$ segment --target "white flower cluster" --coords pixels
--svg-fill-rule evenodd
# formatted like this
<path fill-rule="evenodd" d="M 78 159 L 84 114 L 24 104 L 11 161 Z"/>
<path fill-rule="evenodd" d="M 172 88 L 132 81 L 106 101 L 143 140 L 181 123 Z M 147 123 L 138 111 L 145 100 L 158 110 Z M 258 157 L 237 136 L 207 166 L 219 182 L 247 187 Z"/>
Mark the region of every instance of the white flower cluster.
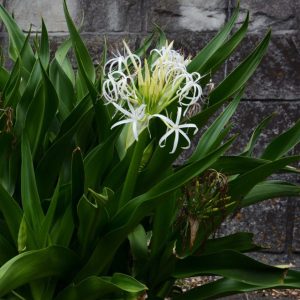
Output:
<path fill-rule="evenodd" d="M 154 118 L 158 118 L 166 125 L 167 129 L 166 133 L 160 138 L 159 143 L 161 147 L 165 146 L 167 138 L 174 133 L 174 137 L 173 147 L 170 153 L 174 153 L 178 145 L 180 134 L 184 137 L 187 142 L 187 146 L 181 148 L 186 148 L 190 147 L 190 140 L 184 129 L 193 129 L 193 135 L 198 131 L 197 125 L 193 124 L 182 123 L 182 119 L 186 114 L 190 106 L 195 105 L 202 95 L 202 89 L 199 83 L 200 77 L 200 73 L 188 73 L 186 67 L 189 62 L 184 56 L 172 49 L 173 43 L 168 44 L 160 49 L 155 49 L 151 51 L 149 62 L 146 59 L 142 62 L 138 56 L 132 53 L 124 41 L 124 46 L 126 51 L 126 55 L 119 55 L 107 61 L 104 70 L 106 78 L 103 84 L 103 95 L 108 104 L 113 105 L 117 111 L 123 115 L 121 120 L 115 123 L 111 128 L 125 124 L 130 124 L 133 134 L 135 140 L 138 140 L 139 133 L 148 126 L 150 119 Z M 175 123 L 168 115 L 167 112 L 169 105 L 175 101 L 177 104 L 177 114 Z"/>

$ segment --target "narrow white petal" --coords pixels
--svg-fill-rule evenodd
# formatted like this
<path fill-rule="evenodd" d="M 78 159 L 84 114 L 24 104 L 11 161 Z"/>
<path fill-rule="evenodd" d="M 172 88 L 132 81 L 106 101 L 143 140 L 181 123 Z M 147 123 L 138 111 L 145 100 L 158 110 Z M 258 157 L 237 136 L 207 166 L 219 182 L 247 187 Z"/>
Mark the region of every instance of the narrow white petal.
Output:
<path fill-rule="evenodd" d="M 115 123 L 111 126 L 111 129 L 117 126 L 129 123 L 131 123 L 134 121 L 131 119 L 124 119 L 126 120 L 122 120 Z"/>
<path fill-rule="evenodd" d="M 170 153 L 171 154 L 173 154 L 175 152 L 178 145 L 179 138 L 179 134 L 178 130 L 174 130 L 175 136 L 175 137 L 172 150 Z"/>
<path fill-rule="evenodd" d="M 160 147 L 164 147 L 165 145 L 166 139 L 175 131 L 172 129 L 170 130 L 169 130 L 161 137 L 159 141 L 159 145 Z"/>

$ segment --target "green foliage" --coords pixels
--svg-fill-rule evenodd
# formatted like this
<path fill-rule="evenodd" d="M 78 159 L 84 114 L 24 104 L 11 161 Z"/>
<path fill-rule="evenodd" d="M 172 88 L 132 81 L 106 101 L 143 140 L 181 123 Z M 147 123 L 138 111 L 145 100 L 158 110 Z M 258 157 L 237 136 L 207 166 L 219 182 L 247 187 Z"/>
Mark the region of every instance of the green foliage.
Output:
<path fill-rule="evenodd" d="M 207 89 L 208 99 L 199 112 L 184 120 L 181 125 L 188 120 L 203 130 L 197 145 L 189 159 L 181 166 L 173 165 L 185 145 L 180 138 L 174 152 L 169 141 L 163 148 L 160 141 L 163 126 L 154 119 L 149 121 L 149 131 L 142 127 L 137 142 L 132 136 L 128 126 L 111 128 L 116 122 L 124 121 L 104 99 L 103 84 L 106 79 L 107 46 L 105 41 L 100 65 L 96 68 L 90 55 L 70 16 L 64 0 L 64 11 L 70 35 L 51 56 L 46 26 L 42 21 L 42 31 L 32 47 L 30 33 L 26 37 L 8 12 L 0 5 L 0 16 L 9 34 L 9 54 L 14 66 L 9 70 L 0 65 L 0 299 L 66 300 L 83 299 L 145 299 L 163 299 L 168 296 L 177 299 L 204 299 L 266 288 L 300 288 L 298 272 L 262 264 L 243 254 L 260 248 L 253 243 L 253 236 L 248 233 L 239 233 L 216 239 L 211 235 L 225 218 L 237 209 L 274 197 L 300 195 L 300 186 L 282 181 L 268 180 L 269 176 L 277 172 L 300 173 L 297 169 L 288 165 L 299 160 L 299 156 L 288 156 L 289 151 L 299 142 L 299 122 L 271 142 L 260 158 L 254 156 L 253 149 L 271 116 L 265 119 L 257 126 L 241 154 L 234 156 L 225 155 L 236 137 L 226 138 L 230 131 L 230 120 L 237 108 L 247 81 L 255 71 L 267 49 L 270 32 L 256 47 L 214 90 Z M 200 72 L 203 89 L 217 70 L 234 51 L 246 34 L 249 20 L 248 14 L 239 29 L 231 36 L 239 11 L 238 6 L 231 19 L 217 35 L 186 67 L 189 72 Z M 148 52 L 153 44 L 159 50 L 166 46 L 166 35 L 157 27 L 134 54 L 148 60 L 149 65 L 158 59 L 158 52 Z M 204 274 L 219 275 L 221 279 L 178 295 L 173 287 L 176 279 Z M 173 102 L 164 108 L 172 116 L 177 112 Z M 69 56 L 71 51 L 76 55 L 77 69 L 73 68 Z M 210 119 L 224 105 L 224 110 L 207 126 Z M 127 69 L 135 67 L 132 57 Z M 146 62 L 143 67 L 141 74 L 147 74 Z M 191 138 L 193 133 L 190 129 L 185 138 Z"/>

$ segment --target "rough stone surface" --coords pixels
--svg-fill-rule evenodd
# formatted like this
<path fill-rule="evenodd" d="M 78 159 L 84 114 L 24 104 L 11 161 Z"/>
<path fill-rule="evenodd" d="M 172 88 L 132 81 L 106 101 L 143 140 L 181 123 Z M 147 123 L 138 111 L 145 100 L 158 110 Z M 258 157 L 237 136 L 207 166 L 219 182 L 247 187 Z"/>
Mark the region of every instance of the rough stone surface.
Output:
<path fill-rule="evenodd" d="M 102 0 L 100 1 L 83 1 L 84 21 L 83 27 L 83 31 L 94 32 L 137 32 L 141 31 L 141 1 L 137 0 L 128 0 L 124 1 L 114 0 L 106 1 L 108 0 Z"/>
<path fill-rule="evenodd" d="M 292 251 L 300 252 L 300 204 L 298 199 L 298 201 L 296 200 L 295 216 L 294 223 L 294 231 L 293 240 Z"/>
<path fill-rule="evenodd" d="M 261 64 L 256 71 L 248 83 L 248 86 L 246 90 L 246 99 L 257 99 L 261 100 L 265 99 L 284 100 L 289 100 L 300 99 L 300 71 L 300 62 L 299 47 L 298 49 L 295 42 L 299 39 L 295 34 L 274 35 L 271 40 L 267 53 L 263 59 Z M 238 51 L 229 59 L 228 66 L 228 72 L 232 71 L 237 65 L 240 62 L 244 59 L 263 37 L 263 35 L 256 35 L 248 35 Z"/>
<path fill-rule="evenodd" d="M 298 15 L 299 1 L 292 0 L 274 1 L 248 0 L 244 0 L 240 2 L 241 12 L 239 19 L 240 21 L 243 20 L 247 10 L 250 12 L 250 19 L 249 30 L 254 31 L 270 28 L 275 31 L 278 30 L 282 31 L 289 30 L 298 30 Z M 237 1 L 232 1 L 235 7 Z"/>
<path fill-rule="evenodd" d="M 179 1 L 167 0 L 163 1 L 159 0 L 150 0 L 148 20 L 148 25 L 147 29 L 151 30 L 153 23 L 159 24 L 164 30 L 172 32 L 189 31 L 195 32 L 202 31 L 211 31 L 218 30 L 224 24 L 226 16 L 225 11 L 226 5 L 226 1 L 222 0 L 214 0 L 210 1 L 200 0 L 177 0 Z"/>
<path fill-rule="evenodd" d="M 261 121 L 272 113 L 276 114 L 265 129 L 263 130 L 260 138 L 254 150 L 255 157 L 261 155 L 268 143 L 274 138 L 292 126 L 300 117 L 300 101 L 290 102 L 276 101 L 250 101 L 242 101 L 232 119 L 233 128 L 232 133 L 238 134 L 238 136 L 231 152 L 234 153 L 238 153 L 245 147 L 249 140 L 254 129 Z"/>
<path fill-rule="evenodd" d="M 119 51 L 122 52 L 123 46 L 123 39 L 128 44 L 130 48 L 134 49 L 138 47 L 140 40 L 138 36 L 134 34 L 122 34 L 106 36 L 103 34 L 97 34 L 97 35 L 85 33 L 81 35 L 85 44 L 86 45 L 93 60 L 96 66 L 100 61 L 103 49 L 105 37 L 108 44 L 108 56 L 110 57 Z M 50 39 L 51 48 L 51 52 L 54 53 L 58 47 L 67 37 L 65 36 L 51 36 Z M 75 57 L 72 52 L 69 52 L 72 65 L 75 67 L 77 66 Z"/>
<path fill-rule="evenodd" d="M 5 6 L 14 16 L 19 26 L 24 30 L 28 30 L 32 24 L 32 31 L 41 31 L 41 18 L 43 18 L 49 32 L 67 32 L 67 24 L 66 24 L 62 5 L 63 1 L 59 0 L 52 0 L 49 6 L 49 1 L 45 0 L 10 0 L 5 2 Z M 80 9 L 79 0 L 68 0 L 67 2 L 69 11 L 72 17 L 76 20 L 79 16 L 78 14 Z"/>
<path fill-rule="evenodd" d="M 246 232 L 252 232 L 254 235 L 254 242 L 272 252 L 283 252 L 285 247 L 286 217 L 286 209 L 287 201 L 282 199 L 273 199 L 242 209 L 233 216 L 223 223 L 217 234 L 226 235 L 241 231 Z"/>

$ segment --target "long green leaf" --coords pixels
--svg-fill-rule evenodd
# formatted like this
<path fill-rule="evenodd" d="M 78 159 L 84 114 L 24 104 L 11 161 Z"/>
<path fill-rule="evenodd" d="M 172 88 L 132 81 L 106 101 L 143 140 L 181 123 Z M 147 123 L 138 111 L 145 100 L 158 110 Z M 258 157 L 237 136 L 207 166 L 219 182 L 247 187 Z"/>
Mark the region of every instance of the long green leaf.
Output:
<path fill-rule="evenodd" d="M 247 13 L 245 20 L 241 26 L 229 39 L 229 40 L 224 43 L 210 58 L 201 69 L 201 74 L 214 73 L 218 68 L 232 53 L 241 42 L 245 36 L 247 32 L 249 20 L 249 13 Z"/>
<path fill-rule="evenodd" d="M 72 65 L 70 61 L 67 56 L 67 55 L 70 50 L 72 46 L 72 40 L 69 38 L 66 40 L 60 45 L 55 53 L 55 58 L 61 67 L 62 69 L 70 80 L 72 83 L 74 87 L 75 84 L 75 76 Z"/>
<path fill-rule="evenodd" d="M 259 262 L 247 256 L 235 251 L 226 250 L 217 253 L 199 256 L 197 257 L 189 257 L 182 260 L 178 260 L 173 275 L 176 278 L 184 278 L 192 276 L 207 275 L 217 275 L 229 278 L 245 283 L 261 286 L 273 284 L 282 284 L 284 280 L 286 269 L 273 267 Z"/>
<path fill-rule="evenodd" d="M 25 125 L 26 117 L 29 107 L 33 100 L 36 90 L 40 87 L 40 83 L 42 79 L 41 71 L 41 67 L 39 62 L 37 59 L 32 69 L 31 73 L 29 77 L 25 88 L 16 108 L 16 116 L 15 129 L 16 133 L 20 136 L 22 133 Z"/>
<path fill-rule="evenodd" d="M 22 219 L 23 213 L 19 205 L 18 204 L 0 184 L 0 211 L 4 218 L 9 230 L 14 242 L 17 246 L 17 242 L 19 227 Z"/>
<path fill-rule="evenodd" d="M 103 181 L 102 177 L 106 172 L 110 164 L 113 157 L 114 147 L 117 136 L 118 138 L 119 131 L 115 130 L 110 136 L 107 140 L 102 143 L 98 145 L 90 152 L 87 155 L 84 159 L 85 181 L 85 191 L 89 188 L 98 190 L 96 189 L 99 187 L 99 183 Z M 94 167 L 97 165 L 97 168 Z"/>
<path fill-rule="evenodd" d="M 134 193 L 136 183 L 139 173 L 139 169 L 142 159 L 145 148 L 147 144 L 147 139 L 148 133 L 145 129 L 139 136 L 139 140 L 135 143 L 135 147 L 132 155 L 130 164 L 128 170 L 128 171 L 125 177 L 124 183 L 121 194 L 119 200 L 119 206 L 121 207 L 127 203 L 132 197 Z"/>
<path fill-rule="evenodd" d="M 117 273 L 110 277 L 100 277 L 92 276 L 82 281 L 75 285 L 74 284 L 68 287 L 59 294 L 54 300 L 78 300 L 87 299 L 91 300 L 104 299 L 117 299 L 124 298 L 124 292 L 131 293 L 138 293 L 143 291 L 147 289 L 145 285 L 139 282 L 134 278 L 124 274 Z"/>
<path fill-rule="evenodd" d="M 86 116 L 88 115 L 91 108 L 91 104 L 87 96 L 77 105 L 70 115 L 66 118 L 61 127 L 61 129 L 58 135 L 51 146 L 46 152 L 38 164 L 36 173 L 37 175 L 37 182 L 40 194 L 42 198 L 46 198 L 51 196 L 52 187 L 53 187 L 58 177 L 62 164 L 66 158 L 71 155 L 71 152 L 73 148 L 72 139 L 76 131 L 79 127 Z M 48 176 L 44 176 L 45 173 Z"/>
<path fill-rule="evenodd" d="M 85 177 L 83 161 L 81 149 L 79 147 L 75 148 L 72 155 L 71 174 L 71 197 L 72 209 L 74 221 L 75 225 L 77 222 L 77 206 L 80 199 L 84 193 L 84 183 Z"/>
<path fill-rule="evenodd" d="M 281 197 L 285 197 L 300 196 L 300 186 L 286 182 L 282 181 L 274 180 L 269 180 L 258 184 L 254 187 L 250 191 L 242 200 L 240 205 L 243 207 L 247 206 L 269 199 Z"/>
<path fill-rule="evenodd" d="M 40 40 L 39 51 L 39 57 L 42 65 L 45 70 L 49 67 L 48 66 L 50 58 L 50 52 L 49 45 L 48 34 L 46 26 L 43 19 L 42 20 L 42 31 Z"/>
<path fill-rule="evenodd" d="M 4 88 L 9 78 L 9 73 L 4 67 L 0 66 L 0 90 L 2 91 Z"/>
<path fill-rule="evenodd" d="M 109 201 L 113 201 L 113 193 L 110 189 L 105 189 L 101 195 L 90 190 L 92 200 L 88 200 L 86 196 L 83 196 L 80 200 L 78 204 L 77 211 L 79 220 L 78 237 L 80 242 L 81 252 L 84 257 L 88 252 L 92 250 L 95 243 L 103 228 L 108 222 L 110 218 L 109 214 L 106 207 Z"/>
<path fill-rule="evenodd" d="M 77 61 L 81 61 L 84 62 L 83 68 L 85 73 L 91 82 L 95 82 L 95 71 L 93 63 L 91 58 L 86 47 L 83 42 L 72 20 L 67 8 L 66 1 L 64 0 L 63 4 L 64 8 L 65 17 L 67 22 L 67 24 L 74 49 L 75 49 L 75 53 L 77 60 Z"/>
<path fill-rule="evenodd" d="M 77 257 L 71 250 L 61 247 L 53 246 L 48 248 L 30 251 L 20 254 L 11 259 L 0 268 L 0 296 L 2 297 L 12 290 L 21 286 L 27 283 L 30 283 L 38 279 L 52 277 L 58 277 L 63 278 L 68 275 L 70 275 L 73 268 L 77 261 Z"/>
<path fill-rule="evenodd" d="M 223 44 L 233 28 L 238 16 L 239 10 L 239 5 L 235 10 L 231 18 L 230 19 L 227 23 L 213 39 L 202 49 L 190 63 L 187 68 L 189 72 L 199 71 L 202 75 L 201 70 L 201 69 L 205 64 L 221 46 Z"/>
<path fill-rule="evenodd" d="M 252 233 L 244 232 L 240 232 L 234 234 L 218 238 L 214 238 L 207 240 L 204 246 L 203 245 L 203 250 L 200 250 L 201 255 L 208 254 L 216 253 L 225 250 L 232 250 L 241 252 L 257 250 L 260 248 L 258 246 L 254 244 L 253 239 L 254 235 Z"/>
<path fill-rule="evenodd" d="M 270 40 L 271 32 L 269 31 L 253 52 L 240 64 L 209 94 L 209 101 L 210 105 L 227 98 L 234 94 L 239 90 L 244 87 L 245 84 L 252 75 L 256 69 L 260 62 L 262 58 L 266 52 L 269 41 Z"/>
<path fill-rule="evenodd" d="M 263 159 L 259 159 L 245 156 L 222 156 L 217 160 L 215 164 L 213 164 L 212 168 L 217 170 L 227 175 L 243 174 L 255 168 L 263 165 L 267 163 L 272 162 L 271 161 Z M 281 169 L 280 168 L 280 172 L 295 173 L 300 173 L 299 169 L 292 167 L 288 166 Z"/>
<path fill-rule="evenodd" d="M 300 156 L 292 156 L 276 160 L 277 161 L 267 163 L 241 175 L 229 183 L 229 194 L 234 201 L 238 201 L 242 199 L 255 185 L 262 181 L 275 172 L 281 169 L 287 165 L 294 162 L 299 160 Z"/>
<path fill-rule="evenodd" d="M 201 300 L 210 299 L 215 299 L 226 296 L 254 291 L 263 289 L 267 289 L 276 288 L 276 289 L 283 288 L 287 289 L 290 288 L 299 288 L 300 277 L 300 273 L 295 271 L 289 270 L 284 280 L 284 284 L 275 284 L 271 285 L 267 284 L 263 285 L 254 285 L 227 278 L 223 278 L 215 281 L 190 290 L 180 295 L 174 295 L 174 300 L 192 300 L 197 299 Z"/>
<path fill-rule="evenodd" d="M 289 151 L 296 145 L 300 142 L 300 120 L 298 121 L 297 121 L 295 125 L 288 130 L 277 137 L 269 144 L 263 153 L 261 157 L 264 159 L 274 160 L 279 158 L 285 154 Z"/>
<path fill-rule="evenodd" d="M 25 215 L 29 223 L 34 229 L 39 230 L 40 228 L 43 216 L 43 213 L 39 196 L 36 184 L 36 181 L 31 152 L 29 142 L 26 136 L 22 137 L 21 153 L 22 157 L 21 172 L 21 188 L 22 204 Z"/>
<path fill-rule="evenodd" d="M 5 25 L 8 32 L 10 41 L 9 48 L 9 54 L 11 58 L 15 61 L 17 60 L 21 51 L 25 41 L 25 37 L 22 31 L 18 26 L 14 20 L 1 4 L 0 7 L 0 17 Z M 26 47 L 25 52 L 24 63 L 28 70 L 32 70 L 31 69 L 35 61 L 33 52 L 29 44 L 27 44 Z"/>
<path fill-rule="evenodd" d="M 43 83 L 40 87 L 35 95 L 33 100 L 28 109 L 25 124 L 25 130 L 30 142 L 31 146 L 32 156 L 34 157 L 37 150 L 39 146 L 43 141 L 51 123 L 52 122 L 57 110 L 59 100 L 55 90 L 49 78 L 45 71 L 41 65 L 43 79 Z"/>
<path fill-rule="evenodd" d="M 271 115 L 262 120 L 259 124 L 255 129 L 249 141 L 241 155 L 246 156 L 248 155 L 251 156 L 256 143 L 258 140 L 262 131 L 269 123 L 274 116 L 276 114 L 272 113 Z"/>
<path fill-rule="evenodd" d="M 50 65 L 49 76 L 53 85 L 54 86 L 59 98 L 59 115 L 62 120 L 65 120 L 71 111 L 74 107 L 76 103 L 76 98 L 73 85 L 71 81 L 61 66 L 55 58 Z"/>
<path fill-rule="evenodd" d="M 242 92 L 240 92 L 228 106 L 213 123 L 204 133 L 201 137 L 198 143 L 196 148 L 191 156 L 188 160 L 188 164 L 189 163 L 193 162 L 202 158 L 214 148 L 212 148 L 215 144 L 215 142 L 230 119 L 236 110 L 242 96 Z"/>

